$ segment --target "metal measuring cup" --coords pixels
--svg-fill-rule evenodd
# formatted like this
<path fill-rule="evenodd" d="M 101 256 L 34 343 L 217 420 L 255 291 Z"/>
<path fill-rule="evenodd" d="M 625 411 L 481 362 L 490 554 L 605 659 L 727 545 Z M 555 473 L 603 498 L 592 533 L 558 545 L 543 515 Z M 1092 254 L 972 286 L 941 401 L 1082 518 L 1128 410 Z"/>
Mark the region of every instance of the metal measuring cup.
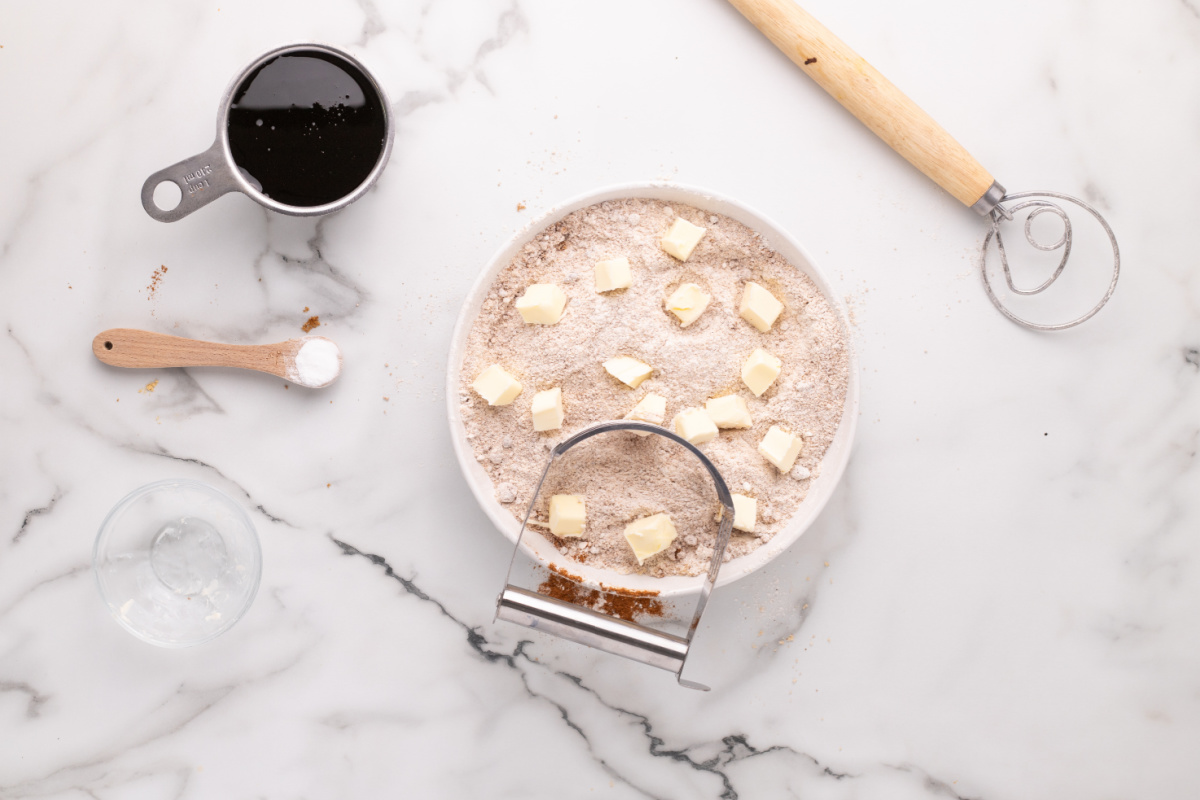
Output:
<path fill-rule="evenodd" d="M 284 214 L 299 216 L 321 215 L 341 209 L 358 199 L 373 186 L 389 159 L 394 136 L 394 118 L 384 90 L 363 64 L 345 52 L 327 45 L 303 43 L 284 46 L 265 53 L 249 65 L 233 80 L 224 94 L 218 111 L 216 140 L 208 150 L 153 173 L 144 183 L 141 192 L 142 205 L 150 216 L 162 222 L 175 222 L 229 192 L 240 191 L 265 207 Z M 230 142 L 230 116 L 236 100 L 261 70 L 281 57 L 307 55 L 330 62 L 354 78 L 365 97 L 378 103 L 383 118 L 384 134 L 372 169 L 355 188 L 331 201 L 315 205 L 288 204 L 270 197 L 256 178 L 237 163 Z M 155 190 L 163 183 L 174 184 L 182 193 L 178 204 L 168 209 L 159 206 L 154 199 Z"/>

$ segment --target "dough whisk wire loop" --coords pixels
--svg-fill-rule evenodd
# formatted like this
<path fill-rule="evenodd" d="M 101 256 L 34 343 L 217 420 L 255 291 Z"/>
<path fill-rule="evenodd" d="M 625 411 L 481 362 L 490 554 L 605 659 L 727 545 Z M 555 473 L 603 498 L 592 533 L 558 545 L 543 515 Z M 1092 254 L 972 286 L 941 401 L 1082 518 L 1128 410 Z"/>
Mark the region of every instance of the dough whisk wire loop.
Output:
<path fill-rule="evenodd" d="M 1066 330 L 1092 318 L 1110 299 L 1116 287 L 1120 270 L 1120 254 L 1115 234 L 1100 213 L 1093 207 L 1078 198 L 1056 192 L 1038 191 L 1007 195 L 988 212 L 991 224 L 982 246 L 980 260 L 981 276 L 986 294 L 995 307 L 1006 317 L 1016 323 L 1035 330 L 1048 331 Z M 1049 288 L 1062 275 L 1072 251 L 1074 229 L 1068 214 L 1061 205 L 1047 198 L 1074 204 L 1090 214 L 1102 227 L 1110 242 L 1113 256 L 1112 275 L 1106 291 L 1099 301 L 1087 312 L 1068 322 L 1053 324 L 1038 323 L 1018 316 L 1007 308 L 995 293 L 988 272 L 988 255 L 993 239 L 1008 290 L 1014 294 L 1024 296 L 1037 295 Z M 1014 221 L 1014 214 L 1031 208 L 1024 221 L 1024 235 L 1027 243 L 1037 250 L 1049 252 L 1061 249 L 1062 255 L 1053 273 L 1042 284 L 1029 289 L 1021 289 L 1014 283 L 1001 228 L 1002 223 Z M 1056 216 L 1062 224 L 1062 232 L 1058 240 L 1047 244 L 1039 241 L 1032 231 L 1033 220 L 1046 213 Z M 1004 201 L 1020 201 L 1005 207 Z"/>

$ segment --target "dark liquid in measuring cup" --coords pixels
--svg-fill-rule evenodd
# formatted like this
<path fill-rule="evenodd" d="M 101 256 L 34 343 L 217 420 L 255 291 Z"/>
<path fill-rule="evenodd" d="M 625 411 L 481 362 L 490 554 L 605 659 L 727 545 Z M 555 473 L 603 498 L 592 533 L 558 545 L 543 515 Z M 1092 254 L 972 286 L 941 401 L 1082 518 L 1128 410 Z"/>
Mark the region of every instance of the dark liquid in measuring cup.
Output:
<path fill-rule="evenodd" d="M 317 51 L 297 51 L 280 56 L 259 67 L 236 89 L 228 119 L 228 136 L 234 162 L 263 193 L 275 201 L 292 206 L 313 207 L 337 201 L 354 191 L 365 181 L 385 150 L 386 118 L 382 100 L 362 72 L 349 63 Z"/>

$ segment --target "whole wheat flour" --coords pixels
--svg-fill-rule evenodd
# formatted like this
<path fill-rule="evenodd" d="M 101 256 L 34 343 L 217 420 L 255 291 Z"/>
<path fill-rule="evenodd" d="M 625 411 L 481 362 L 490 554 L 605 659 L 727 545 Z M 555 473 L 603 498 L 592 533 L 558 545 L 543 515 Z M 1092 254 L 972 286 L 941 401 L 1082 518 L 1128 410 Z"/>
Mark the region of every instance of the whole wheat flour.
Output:
<path fill-rule="evenodd" d="M 734 532 L 725 559 L 747 555 L 782 530 L 801 504 L 840 423 L 849 378 L 849 355 L 839 320 L 812 281 L 764 243 L 751 229 L 727 217 L 654 200 L 631 199 L 601 203 L 575 212 L 536 235 L 497 277 L 468 336 L 460 390 L 462 416 L 475 456 L 493 479 L 497 497 L 520 521 L 554 444 L 594 422 L 624 417 L 648 392 L 667 398 L 666 426 L 683 409 L 703 406 L 708 398 L 735 393 L 745 399 L 754 420 L 751 429 L 723 429 L 717 438 L 699 447 L 718 467 L 732 491 L 757 498 L 758 519 L 754 535 Z M 711 481 L 697 459 L 665 438 L 617 432 L 598 436 L 572 449 L 557 462 L 542 489 L 531 525 L 555 542 L 564 557 L 625 573 L 698 575 L 707 569 L 715 540 L 717 503 Z M 661 512 L 669 513 L 679 533 L 672 546 L 639 565 L 623 535 L 625 525 L 637 517 Z M 514 299 L 533 283 L 555 283 L 569 297 L 565 313 L 556 325 L 526 324 L 514 306 Z M 549 497 L 560 493 L 586 496 L 587 525 L 582 538 L 554 538 L 547 530 Z M 784 304 L 785 308 L 769 333 L 761 333 L 737 314 L 746 281 L 759 282 Z M 803 435 L 804 449 L 792 472 L 782 475 L 756 449 L 772 424 Z M 523 391 L 511 405 L 491 407 L 469 388 L 477 374 L 497 363 L 523 383 Z M 742 361 L 760 346 L 784 362 L 778 380 L 759 398 L 740 381 Z M 660 250 L 659 241 L 677 215 L 708 230 L 687 262 L 679 262 Z M 684 329 L 663 303 L 679 284 L 691 282 L 713 297 L 700 318 Z M 560 386 L 567 414 L 561 430 L 535 433 L 530 416 L 534 393 Z M 631 288 L 603 294 L 595 292 L 593 269 L 598 260 L 628 257 L 634 277 Z M 653 375 L 633 390 L 606 373 L 601 363 L 616 356 L 631 356 L 654 367 Z"/>

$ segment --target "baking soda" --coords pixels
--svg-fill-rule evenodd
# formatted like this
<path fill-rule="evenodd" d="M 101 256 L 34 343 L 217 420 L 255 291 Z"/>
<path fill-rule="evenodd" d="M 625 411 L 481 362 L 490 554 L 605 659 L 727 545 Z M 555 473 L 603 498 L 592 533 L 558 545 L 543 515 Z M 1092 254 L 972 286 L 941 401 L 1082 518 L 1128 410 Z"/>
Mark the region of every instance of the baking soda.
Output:
<path fill-rule="evenodd" d="M 330 340 L 322 338 L 313 338 L 305 341 L 295 357 L 292 380 L 300 385 L 312 388 L 322 387 L 337 378 L 341 370 L 341 358 L 339 348 Z"/>

